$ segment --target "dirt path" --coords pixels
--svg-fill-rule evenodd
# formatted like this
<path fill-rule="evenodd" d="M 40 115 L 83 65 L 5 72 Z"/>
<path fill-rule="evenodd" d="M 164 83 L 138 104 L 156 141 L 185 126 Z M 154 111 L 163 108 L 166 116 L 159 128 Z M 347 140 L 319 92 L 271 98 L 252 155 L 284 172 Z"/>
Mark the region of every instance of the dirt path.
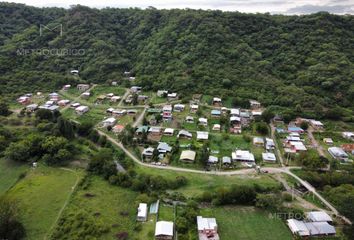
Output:
<path fill-rule="evenodd" d="M 310 125 L 308 129 L 308 131 L 307 129 L 309 139 L 310 139 L 312 146 L 318 151 L 319 155 L 325 157 L 326 155 L 325 156 L 325 151 L 321 145 L 322 144 L 319 144 L 313 135 L 314 130 Z"/>
<path fill-rule="evenodd" d="M 270 124 L 271 130 L 271 138 L 273 139 L 275 146 L 275 150 L 277 157 L 279 160 L 281 166 L 284 167 L 284 161 L 281 153 L 279 149 L 280 149 L 276 140 L 275 133 L 276 128 L 275 127 L 273 123 Z"/>
<path fill-rule="evenodd" d="M 81 102 L 79 100 L 81 96 L 81 94 L 75 98 L 74 97 L 71 101 L 71 103 L 77 102 Z M 70 107 L 70 104 L 67 104 L 67 105 L 59 111 L 63 112 Z M 89 89 L 84 92 L 89 91 L 90 91 L 94 89 L 97 85 L 98 84 L 93 84 Z M 62 89 L 60 92 L 63 91 Z"/>
<path fill-rule="evenodd" d="M 122 105 L 124 101 L 127 97 L 129 95 L 130 91 L 131 90 L 127 89 L 126 90 L 120 101 L 117 106 L 121 106 Z"/>

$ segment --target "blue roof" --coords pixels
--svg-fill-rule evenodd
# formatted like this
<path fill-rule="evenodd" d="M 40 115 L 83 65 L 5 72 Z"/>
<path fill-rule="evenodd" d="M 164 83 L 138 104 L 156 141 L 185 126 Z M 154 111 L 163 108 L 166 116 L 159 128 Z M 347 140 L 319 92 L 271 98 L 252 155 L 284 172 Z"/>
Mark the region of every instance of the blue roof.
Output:
<path fill-rule="evenodd" d="M 211 111 L 211 114 L 214 115 L 220 115 L 221 113 L 221 111 L 219 110 L 215 110 L 215 109 Z"/>
<path fill-rule="evenodd" d="M 303 131 L 303 129 L 299 127 L 288 127 L 288 131 L 295 131 L 293 132 Z"/>

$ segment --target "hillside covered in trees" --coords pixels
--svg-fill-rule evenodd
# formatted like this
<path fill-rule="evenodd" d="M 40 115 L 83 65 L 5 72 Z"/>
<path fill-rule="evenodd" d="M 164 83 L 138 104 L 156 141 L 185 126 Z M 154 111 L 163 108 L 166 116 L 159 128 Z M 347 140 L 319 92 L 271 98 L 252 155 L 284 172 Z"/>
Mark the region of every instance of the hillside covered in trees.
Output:
<path fill-rule="evenodd" d="M 69 75 L 70 69 L 80 69 L 81 80 L 89 82 L 105 82 L 115 80 L 124 83 L 123 71 L 131 70 L 137 77 L 138 84 L 150 90 L 165 89 L 177 91 L 183 96 L 188 96 L 194 93 L 202 93 L 232 98 L 235 105 L 243 106 L 248 98 L 254 98 L 269 106 L 273 105 L 280 109 L 291 109 L 318 117 L 342 117 L 349 121 L 353 110 L 354 90 L 354 15 L 339 16 L 323 12 L 304 16 L 287 16 L 263 14 L 245 14 L 233 12 L 193 10 L 121 9 L 107 8 L 99 10 L 81 6 L 74 6 L 70 9 L 52 8 L 36 8 L 18 4 L 0 3 L 0 94 L 16 96 L 19 92 L 43 89 L 53 90 L 68 82 L 74 83 L 79 80 Z M 82 50 L 79 54 L 42 54 L 35 51 L 39 49 Z M 40 24 L 53 28 L 62 24 L 64 34 L 60 35 L 58 30 L 40 32 Z M 28 54 L 22 54 L 25 49 L 36 50 Z"/>

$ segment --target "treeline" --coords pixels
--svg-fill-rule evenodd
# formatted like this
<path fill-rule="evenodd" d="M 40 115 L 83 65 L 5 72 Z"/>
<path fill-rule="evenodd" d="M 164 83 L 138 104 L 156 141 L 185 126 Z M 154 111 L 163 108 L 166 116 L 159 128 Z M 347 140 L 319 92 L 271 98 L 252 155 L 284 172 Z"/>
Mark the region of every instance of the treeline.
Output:
<path fill-rule="evenodd" d="M 148 90 L 163 88 L 179 92 L 182 97 L 198 92 L 232 99 L 234 105 L 243 106 L 249 98 L 256 98 L 266 105 L 289 116 L 294 113 L 317 118 L 322 117 L 352 121 L 352 107 L 350 103 L 354 98 L 354 74 L 353 70 L 354 56 L 354 16 L 338 16 L 324 12 L 302 16 L 287 16 L 263 14 L 246 14 L 230 12 L 194 10 L 121 9 L 108 8 L 104 9 L 92 9 L 82 6 L 74 6 L 69 9 L 51 8 L 40 9 L 17 4 L 0 3 L 0 28 L 5 31 L 0 32 L 0 94 L 10 94 L 44 88 L 53 89 L 65 83 L 78 82 L 78 78 L 68 75 L 70 69 L 79 69 L 81 78 L 89 82 L 104 82 L 114 80 L 127 84 L 123 76 L 124 71 L 131 70 L 132 74 L 137 76 L 138 83 Z M 18 55 L 17 49 L 83 49 L 85 54 L 57 55 L 46 55 L 36 54 Z M 49 31 L 39 34 L 40 23 L 53 28 L 61 23 L 63 27 L 62 37 L 59 32 Z"/>

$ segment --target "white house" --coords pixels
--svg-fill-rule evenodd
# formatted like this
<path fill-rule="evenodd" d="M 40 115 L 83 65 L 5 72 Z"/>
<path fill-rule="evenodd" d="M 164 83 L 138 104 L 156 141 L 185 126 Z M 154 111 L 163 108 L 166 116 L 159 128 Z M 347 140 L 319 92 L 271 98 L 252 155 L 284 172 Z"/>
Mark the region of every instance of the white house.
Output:
<path fill-rule="evenodd" d="M 140 203 L 138 209 L 137 217 L 137 221 L 146 221 L 147 219 L 147 204 L 145 203 Z"/>
<path fill-rule="evenodd" d="M 173 240 L 174 226 L 173 222 L 163 221 L 158 221 L 157 223 L 156 221 L 155 232 L 155 239 L 158 240 Z"/>
<path fill-rule="evenodd" d="M 111 117 L 109 118 L 108 118 L 103 121 L 102 122 L 102 127 L 110 127 L 108 126 L 113 127 L 115 125 L 117 120 L 115 118 Z"/>
<path fill-rule="evenodd" d="M 179 138 L 188 138 L 188 139 L 192 138 L 192 133 L 189 132 L 185 130 L 180 130 L 177 136 Z"/>
<path fill-rule="evenodd" d="M 180 112 L 184 111 L 185 107 L 185 105 L 183 104 L 175 104 L 174 107 L 174 111 L 176 112 Z"/>
<path fill-rule="evenodd" d="M 354 140 L 354 133 L 352 132 L 342 132 L 342 137 L 350 140 Z"/>
<path fill-rule="evenodd" d="M 75 112 L 80 115 L 81 115 L 89 111 L 89 107 L 87 106 L 80 106 L 76 108 L 75 107 Z"/>
<path fill-rule="evenodd" d="M 197 140 L 208 140 L 209 133 L 204 131 L 197 131 Z"/>
<path fill-rule="evenodd" d="M 218 240 L 220 239 L 218 233 L 218 227 L 215 218 L 204 218 L 201 216 L 197 216 L 197 226 L 199 238 L 199 240 L 206 240 L 204 239 L 211 240 Z"/>
<path fill-rule="evenodd" d="M 348 156 L 349 157 L 347 153 L 341 148 L 337 147 L 331 147 L 327 149 L 329 150 L 328 151 L 333 158 L 340 160 L 344 160 L 344 161 L 348 160 Z"/>
<path fill-rule="evenodd" d="M 90 85 L 88 84 L 78 84 L 77 87 L 78 90 L 81 91 L 85 91 L 89 89 L 90 87 Z"/>
<path fill-rule="evenodd" d="M 192 162 L 194 162 L 196 156 L 196 152 L 191 150 L 184 150 L 181 152 L 180 159 L 181 161 Z"/>
<path fill-rule="evenodd" d="M 164 135 L 169 136 L 173 136 L 174 132 L 174 129 L 172 128 L 166 128 L 163 133 Z"/>
<path fill-rule="evenodd" d="M 276 162 L 276 158 L 275 154 L 270 152 L 265 152 L 267 153 L 262 153 L 262 157 L 263 161 L 270 162 Z"/>
<path fill-rule="evenodd" d="M 198 124 L 203 126 L 207 126 L 208 124 L 208 120 L 205 118 L 199 118 L 198 120 Z"/>
<path fill-rule="evenodd" d="M 234 117 L 235 116 L 240 116 L 240 109 L 236 109 L 232 108 L 234 109 L 230 109 L 230 116 Z"/>
<path fill-rule="evenodd" d="M 265 146 L 266 150 L 271 150 L 275 149 L 275 144 L 273 140 L 274 139 L 268 138 L 264 139 L 266 140 Z"/>
<path fill-rule="evenodd" d="M 255 162 L 255 158 L 253 154 L 250 152 L 246 150 L 237 150 L 234 152 L 232 152 L 232 160 L 235 161 L 251 162 Z"/>
<path fill-rule="evenodd" d="M 208 161 L 209 164 L 216 164 L 218 161 L 218 157 L 214 156 L 209 156 Z"/>
<path fill-rule="evenodd" d="M 306 214 L 307 216 L 307 220 L 313 222 L 333 222 L 332 218 L 325 212 L 323 211 L 311 211 Z"/>

